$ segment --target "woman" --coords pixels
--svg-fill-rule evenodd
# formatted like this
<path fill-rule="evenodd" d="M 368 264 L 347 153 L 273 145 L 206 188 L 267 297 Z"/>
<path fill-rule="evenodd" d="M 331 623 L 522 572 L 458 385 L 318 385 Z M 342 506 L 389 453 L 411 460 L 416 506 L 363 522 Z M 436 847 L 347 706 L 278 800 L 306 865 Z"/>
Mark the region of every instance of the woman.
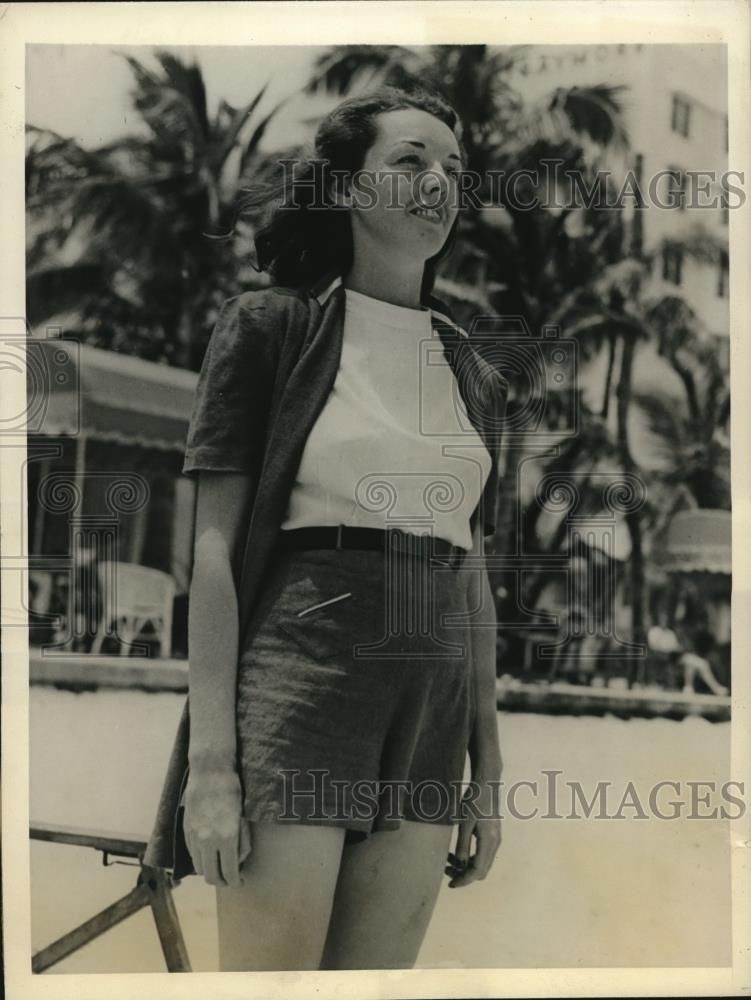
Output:
<path fill-rule="evenodd" d="M 344 102 L 326 117 L 316 135 L 316 159 L 288 178 L 285 200 L 256 242 L 262 264 L 271 271 L 272 287 L 233 299 L 223 308 L 202 368 L 184 468 L 198 477 L 195 559 L 190 597 L 190 688 L 146 860 L 180 875 L 195 871 L 216 888 L 222 970 L 405 968 L 414 965 L 445 871 L 453 888 L 486 877 L 501 839 L 496 803 L 501 767 L 495 708 L 495 616 L 483 558 L 483 535 L 494 531 L 499 439 L 507 386 L 430 295 L 435 264 L 450 245 L 456 225 L 458 176 L 465 162 L 456 113 L 436 96 L 386 89 Z M 474 808 L 456 808 L 468 749 Z M 457 844 L 445 861 L 456 824 Z"/>

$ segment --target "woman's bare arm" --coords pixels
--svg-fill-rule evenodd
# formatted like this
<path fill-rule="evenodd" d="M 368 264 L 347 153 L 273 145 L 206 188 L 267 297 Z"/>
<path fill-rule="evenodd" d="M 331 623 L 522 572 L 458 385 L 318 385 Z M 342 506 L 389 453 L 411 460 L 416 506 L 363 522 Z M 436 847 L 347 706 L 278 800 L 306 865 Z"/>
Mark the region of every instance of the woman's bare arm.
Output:
<path fill-rule="evenodd" d="M 189 610 L 189 673 L 190 711 L 189 778 L 186 794 L 185 836 L 196 870 L 212 884 L 236 884 L 239 879 L 241 792 L 236 766 L 236 684 L 239 637 L 238 604 L 232 570 L 232 557 L 245 526 L 252 492 L 252 479 L 246 474 L 201 472 L 199 477 L 193 569 Z"/>
<path fill-rule="evenodd" d="M 472 620 L 471 641 L 471 656 L 476 698 L 476 719 L 469 750 L 473 773 L 496 780 L 500 778 L 501 755 L 497 724 L 497 698 L 496 687 L 497 665 L 497 619 L 487 569 L 484 565 L 471 573 L 469 607 L 481 609 Z M 484 558 L 484 539 L 479 519 L 474 531 L 471 555 Z"/>
<path fill-rule="evenodd" d="M 194 564 L 190 592 L 189 616 L 190 706 L 191 729 L 189 759 L 191 766 L 213 763 L 235 765 L 235 686 L 238 652 L 238 603 L 232 573 L 231 558 L 244 525 L 251 491 L 251 479 L 248 475 L 231 473 L 201 473 L 199 479 L 194 550 Z"/>
<path fill-rule="evenodd" d="M 470 610 L 479 609 L 472 619 L 469 656 L 476 701 L 476 712 L 468 747 L 470 758 L 472 783 L 467 793 L 473 804 L 459 824 L 455 850 L 449 857 L 446 872 L 450 877 L 449 887 L 461 887 L 486 877 L 501 843 L 501 826 L 497 811 L 497 800 L 502 768 L 496 701 L 496 614 L 485 564 L 470 570 L 467 599 Z M 472 557 L 484 556 L 484 539 L 479 518 L 473 537 Z M 476 854 L 470 855 L 471 841 L 474 836 L 477 845 Z"/>

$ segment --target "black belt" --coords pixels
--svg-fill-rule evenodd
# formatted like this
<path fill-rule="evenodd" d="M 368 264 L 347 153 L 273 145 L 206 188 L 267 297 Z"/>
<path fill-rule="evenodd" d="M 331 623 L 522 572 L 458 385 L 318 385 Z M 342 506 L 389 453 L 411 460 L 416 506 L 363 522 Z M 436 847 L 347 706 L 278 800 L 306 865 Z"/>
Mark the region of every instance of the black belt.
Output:
<path fill-rule="evenodd" d="M 296 529 L 280 530 L 277 537 L 277 547 L 284 550 L 329 549 L 348 549 L 373 550 L 385 552 L 396 550 L 421 555 L 426 558 L 437 557 L 453 567 L 459 566 L 467 552 L 464 548 L 455 545 L 440 537 L 429 535 L 419 535 L 397 529 L 384 529 L 343 525 L 305 527 Z"/>

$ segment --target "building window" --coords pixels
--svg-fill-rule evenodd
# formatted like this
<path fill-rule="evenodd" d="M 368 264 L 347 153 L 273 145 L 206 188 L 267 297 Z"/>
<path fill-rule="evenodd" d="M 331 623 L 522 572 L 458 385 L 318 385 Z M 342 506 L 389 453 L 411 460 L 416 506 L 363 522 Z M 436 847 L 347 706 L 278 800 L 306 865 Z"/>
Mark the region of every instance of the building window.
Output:
<path fill-rule="evenodd" d="M 669 207 L 684 210 L 686 206 L 686 174 L 681 168 L 672 166 L 667 169 L 667 203 Z"/>
<path fill-rule="evenodd" d="M 671 129 L 684 137 L 689 137 L 691 104 L 683 98 L 673 94 L 672 102 Z"/>
<path fill-rule="evenodd" d="M 717 296 L 722 298 L 727 297 L 728 291 L 728 269 L 729 265 L 727 252 L 721 251 L 719 261 L 717 283 Z"/>
<path fill-rule="evenodd" d="M 682 279 L 682 270 L 683 256 L 682 252 L 679 248 L 672 246 L 664 246 L 662 253 L 662 276 L 664 280 L 680 286 Z"/>

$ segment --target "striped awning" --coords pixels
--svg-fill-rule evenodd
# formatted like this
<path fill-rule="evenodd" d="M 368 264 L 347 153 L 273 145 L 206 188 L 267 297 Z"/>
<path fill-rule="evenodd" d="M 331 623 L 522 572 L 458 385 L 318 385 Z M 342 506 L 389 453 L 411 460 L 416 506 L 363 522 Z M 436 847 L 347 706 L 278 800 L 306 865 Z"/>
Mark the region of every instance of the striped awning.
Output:
<path fill-rule="evenodd" d="M 730 575 L 732 563 L 731 534 L 731 512 L 719 509 L 694 509 L 679 512 L 671 519 L 660 554 L 660 563 L 667 572 L 692 573 L 716 573 Z"/>
<path fill-rule="evenodd" d="M 51 436 L 74 435 L 164 450 L 183 450 L 197 379 L 195 373 L 131 356 L 59 339 L 34 339 L 27 342 L 28 432 Z"/>

